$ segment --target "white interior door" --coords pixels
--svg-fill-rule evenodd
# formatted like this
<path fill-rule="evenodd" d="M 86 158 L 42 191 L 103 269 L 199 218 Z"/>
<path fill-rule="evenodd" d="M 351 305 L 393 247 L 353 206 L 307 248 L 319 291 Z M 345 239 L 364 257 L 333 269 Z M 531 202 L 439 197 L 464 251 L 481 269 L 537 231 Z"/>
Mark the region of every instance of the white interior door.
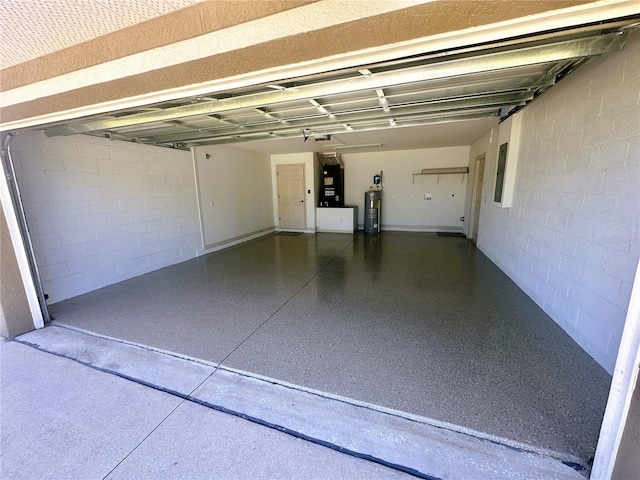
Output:
<path fill-rule="evenodd" d="M 276 165 L 278 197 L 278 206 L 279 226 L 281 229 L 304 230 L 306 225 L 305 184 L 304 170 L 305 164 L 291 164 L 289 165 Z"/>

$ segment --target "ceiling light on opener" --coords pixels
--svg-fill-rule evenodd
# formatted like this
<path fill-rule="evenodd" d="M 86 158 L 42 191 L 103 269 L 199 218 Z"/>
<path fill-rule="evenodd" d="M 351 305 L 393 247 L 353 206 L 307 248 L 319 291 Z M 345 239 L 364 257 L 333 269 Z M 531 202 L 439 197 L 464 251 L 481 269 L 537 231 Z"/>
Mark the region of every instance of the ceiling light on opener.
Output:
<path fill-rule="evenodd" d="M 367 148 L 371 148 L 380 147 L 383 145 L 380 143 L 373 143 L 371 144 L 347 145 L 337 145 L 334 147 L 337 151 L 339 149 L 341 150 L 348 149 Z"/>

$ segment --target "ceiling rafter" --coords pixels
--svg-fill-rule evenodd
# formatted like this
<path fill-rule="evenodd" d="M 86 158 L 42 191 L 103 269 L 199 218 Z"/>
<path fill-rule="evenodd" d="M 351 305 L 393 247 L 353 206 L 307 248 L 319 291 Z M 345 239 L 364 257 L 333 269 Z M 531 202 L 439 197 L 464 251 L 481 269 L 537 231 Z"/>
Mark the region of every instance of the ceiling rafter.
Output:
<path fill-rule="evenodd" d="M 219 92 L 214 95 L 178 99 L 45 128 L 45 133 L 50 136 L 80 133 L 165 147 L 185 149 L 199 145 L 235 143 L 256 140 L 283 139 L 394 130 L 404 127 L 423 127 L 454 122 L 466 122 L 470 125 L 492 124 L 519 109 L 590 58 L 623 47 L 626 34 L 622 31 L 577 36 L 569 33 L 553 38 L 537 39 L 526 43 L 517 38 L 512 45 L 502 42 L 496 45 L 397 60 L 397 64 L 363 66 L 306 77 L 284 79 L 278 82 Z"/>
<path fill-rule="evenodd" d="M 499 116 L 495 111 L 490 113 L 483 113 L 440 116 L 430 118 L 410 119 L 406 119 L 402 122 L 398 121 L 396 123 L 398 127 L 412 127 L 480 120 Z M 371 123 L 356 128 L 351 126 L 351 130 L 339 124 L 307 131 L 308 136 L 321 136 L 331 134 L 336 134 L 350 132 L 354 131 L 359 132 L 366 132 L 389 129 L 389 121 L 385 118 L 375 123 Z M 277 138 L 296 138 L 301 136 L 300 130 L 291 130 L 288 132 L 283 131 L 278 133 L 270 132 L 257 132 L 248 134 L 244 137 L 246 141 L 253 140 L 261 140 L 271 138 L 277 135 Z M 202 139 L 185 143 L 184 147 L 194 147 L 202 145 L 216 145 L 236 143 L 239 142 L 237 136 L 228 136 Z"/>
<path fill-rule="evenodd" d="M 218 115 L 224 112 L 241 111 L 245 109 L 260 109 L 302 101 L 308 104 L 312 99 L 327 112 L 329 112 L 319 100 L 332 97 L 380 90 L 384 94 L 386 88 L 423 83 L 425 96 L 429 91 L 429 82 L 437 83 L 447 79 L 456 79 L 493 72 L 499 73 L 532 66 L 575 61 L 623 47 L 625 35 L 617 32 L 544 44 L 519 45 L 515 48 L 475 52 L 472 56 L 456 56 L 451 59 L 444 58 L 427 64 L 373 73 L 367 69 L 361 69 L 357 76 L 306 84 L 275 90 L 271 88 L 255 93 L 224 98 L 214 102 L 192 103 L 166 108 L 161 111 L 152 111 L 50 127 L 44 131 L 48 136 L 105 131 L 117 131 L 121 128 L 177 120 L 206 115 Z M 486 81 L 487 88 L 491 88 L 491 81 Z M 375 99 L 379 104 L 380 96 L 376 95 Z"/>
<path fill-rule="evenodd" d="M 386 114 L 390 111 L 388 98 L 387 99 L 383 89 L 376 89 L 376 93 L 378 97 L 380 105 L 383 109 Z"/>
<path fill-rule="evenodd" d="M 266 118 L 280 123 L 288 123 L 283 119 L 271 113 L 265 108 L 255 108 L 253 110 L 261 114 Z"/>
<path fill-rule="evenodd" d="M 383 118 L 388 122 L 390 113 L 397 120 L 406 115 L 440 116 L 444 113 L 475 112 L 480 109 L 498 110 L 501 105 L 522 105 L 533 97 L 533 91 L 522 93 L 504 93 L 484 95 L 478 95 L 472 98 L 418 101 L 407 104 L 389 105 L 389 112 L 385 112 L 378 104 L 365 108 L 336 112 L 332 117 L 322 116 L 290 118 L 285 127 L 278 122 L 264 124 L 242 125 L 242 129 L 219 130 L 218 134 L 210 129 L 195 129 L 190 132 L 176 132 L 172 134 L 156 135 L 144 135 L 145 140 L 154 143 L 188 142 L 203 138 L 213 138 L 217 136 L 234 135 L 261 132 L 274 132 L 292 127 L 299 129 L 307 127 L 312 124 L 316 127 L 322 127 L 328 125 L 341 125 L 348 124 L 352 130 L 363 123 L 373 120 L 377 121 Z"/>

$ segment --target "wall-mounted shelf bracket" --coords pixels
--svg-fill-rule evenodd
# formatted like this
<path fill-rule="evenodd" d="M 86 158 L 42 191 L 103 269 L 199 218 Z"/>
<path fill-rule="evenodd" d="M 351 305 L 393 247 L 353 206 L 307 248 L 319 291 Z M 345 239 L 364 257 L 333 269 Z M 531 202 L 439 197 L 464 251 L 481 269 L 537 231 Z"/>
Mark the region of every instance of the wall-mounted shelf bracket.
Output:
<path fill-rule="evenodd" d="M 445 174 L 462 174 L 462 182 L 464 182 L 465 174 L 468 174 L 469 168 L 467 167 L 453 167 L 449 168 L 438 168 L 422 169 L 420 173 L 416 173 L 412 174 L 412 183 L 415 183 L 415 176 L 432 175 L 438 175 L 437 179 L 437 183 L 439 183 L 440 175 Z"/>

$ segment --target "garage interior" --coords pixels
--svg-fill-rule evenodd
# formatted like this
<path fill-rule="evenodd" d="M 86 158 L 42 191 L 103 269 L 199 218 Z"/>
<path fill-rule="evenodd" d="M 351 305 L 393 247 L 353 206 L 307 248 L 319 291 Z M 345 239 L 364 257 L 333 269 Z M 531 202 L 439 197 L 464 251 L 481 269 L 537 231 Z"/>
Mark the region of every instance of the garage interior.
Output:
<path fill-rule="evenodd" d="M 611 377 L 505 275 L 465 238 L 440 237 L 431 233 L 387 232 L 372 236 L 364 232 L 354 235 L 323 233 L 294 236 L 272 235 L 169 267 L 51 305 L 54 323 L 209 361 L 227 367 L 463 427 L 551 451 L 557 457 L 587 466 L 594 452 Z"/>
<path fill-rule="evenodd" d="M 42 289 L 39 296 L 56 324 L 180 354 L 526 443 L 567 456 L 586 469 L 593 459 L 638 255 L 637 167 L 639 90 L 637 17 L 615 19 L 417 54 L 243 86 L 232 86 L 67 120 L 11 129 L 10 152 Z M 321 227 L 322 155 L 338 158 L 344 168 L 344 206 L 358 206 L 354 224 Z M 283 223 L 277 176 L 279 165 L 299 165 L 304 176 L 301 223 L 292 227 Z M 372 235 L 361 231 L 366 221 L 364 194 L 382 173 L 382 231 Z M 500 145 L 509 144 L 501 199 L 495 190 Z M 599 234 L 596 223 L 607 220 L 611 234 Z M 576 211 L 592 222 L 571 226 Z"/>

